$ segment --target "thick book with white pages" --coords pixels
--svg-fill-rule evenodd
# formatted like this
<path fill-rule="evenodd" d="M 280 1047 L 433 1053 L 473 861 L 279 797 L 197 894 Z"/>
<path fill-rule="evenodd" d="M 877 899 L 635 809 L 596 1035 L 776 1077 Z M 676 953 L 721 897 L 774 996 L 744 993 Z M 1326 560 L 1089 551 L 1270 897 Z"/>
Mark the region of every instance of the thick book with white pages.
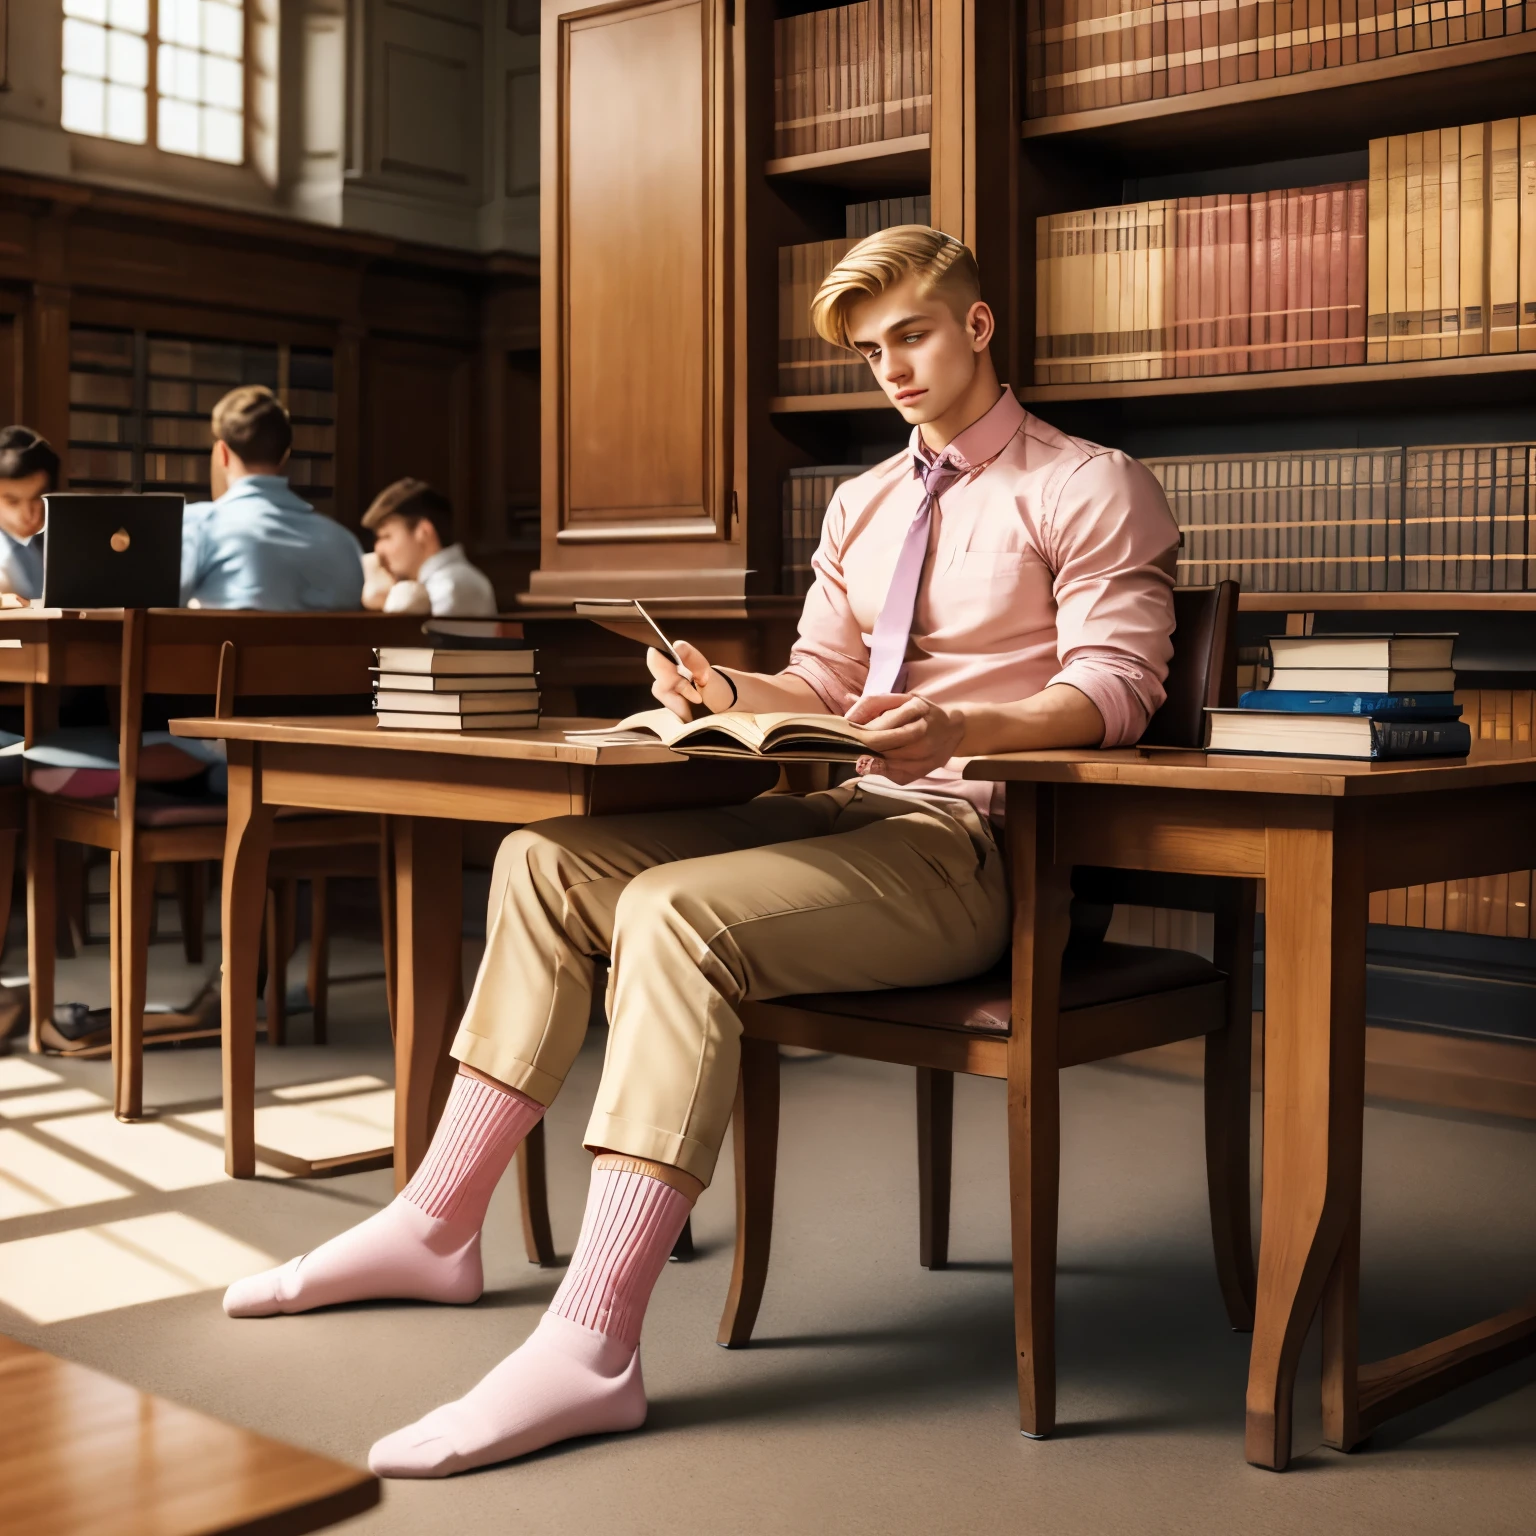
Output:
<path fill-rule="evenodd" d="M 660 743 L 687 755 L 823 762 L 852 762 L 871 751 L 865 742 L 867 730 L 835 715 L 819 714 L 725 712 L 685 722 L 664 707 L 631 715 L 612 727 L 567 732 L 567 739 L 602 745 Z"/>
<path fill-rule="evenodd" d="M 537 690 L 539 681 L 534 673 L 506 676 L 484 675 L 439 675 L 384 671 L 374 668 L 374 687 L 378 690 L 403 690 L 426 693 L 490 692 L 523 692 Z"/>
<path fill-rule="evenodd" d="M 378 711 L 376 717 L 379 727 L 385 729 L 412 729 L 455 732 L 534 729 L 538 726 L 540 715 L 537 710 L 464 715 L 456 714 L 436 714 L 413 711 Z"/>
<path fill-rule="evenodd" d="M 378 647 L 376 654 L 378 671 L 428 675 L 529 675 L 535 671 L 535 652 L 531 650 L 469 650 L 426 647 L 391 647 Z"/>
<path fill-rule="evenodd" d="M 537 711 L 539 707 L 538 695 L 522 693 L 510 696 L 503 692 L 469 693 L 429 693 L 381 689 L 374 694 L 375 711 L 401 711 L 449 715 L 521 712 Z"/>
<path fill-rule="evenodd" d="M 1302 714 L 1290 711 L 1272 712 L 1241 708 L 1207 710 L 1210 730 L 1208 753 L 1382 760 L 1467 755 L 1472 748 L 1469 725 L 1457 719 L 1433 722 L 1382 720 L 1364 716 Z"/>
<path fill-rule="evenodd" d="M 1275 668 L 1327 668 L 1421 670 L 1451 669 L 1456 633 L 1346 634 L 1323 634 L 1271 637 L 1268 643 Z"/>
<path fill-rule="evenodd" d="M 1370 666 L 1338 667 L 1305 667 L 1289 665 L 1275 668 L 1268 682 L 1271 690 L 1298 692 L 1418 694 L 1453 691 L 1455 685 L 1455 672 L 1450 669 L 1399 669 Z"/>

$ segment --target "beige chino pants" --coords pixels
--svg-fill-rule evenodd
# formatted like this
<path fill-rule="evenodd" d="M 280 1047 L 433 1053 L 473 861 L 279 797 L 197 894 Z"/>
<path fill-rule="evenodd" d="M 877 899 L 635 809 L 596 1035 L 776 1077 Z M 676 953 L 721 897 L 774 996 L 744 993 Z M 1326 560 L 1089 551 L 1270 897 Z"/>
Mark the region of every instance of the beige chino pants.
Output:
<path fill-rule="evenodd" d="M 996 962 L 1007 943 L 1009 916 L 1002 856 L 986 825 L 969 805 L 877 794 L 852 784 L 801 798 L 776 794 L 724 809 L 549 820 L 509 835 L 498 853 L 489 903 L 486 952 L 452 1052 L 455 1058 L 547 1105 L 556 1096 L 586 1035 L 597 959 L 612 956 L 607 1003 L 610 1030 L 605 1066 L 584 1144 L 679 1167 L 708 1184 L 732 1109 L 739 1066 L 739 1002 L 805 993 L 938 984 L 975 974 Z"/>

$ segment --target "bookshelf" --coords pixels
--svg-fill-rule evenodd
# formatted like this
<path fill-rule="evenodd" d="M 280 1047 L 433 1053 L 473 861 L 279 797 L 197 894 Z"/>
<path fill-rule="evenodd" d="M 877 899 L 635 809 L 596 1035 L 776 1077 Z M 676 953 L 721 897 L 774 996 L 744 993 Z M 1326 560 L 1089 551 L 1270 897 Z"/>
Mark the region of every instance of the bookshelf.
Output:
<path fill-rule="evenodd" d="M 294 445 L 287 472 L 296 492 L 327 513 L 334 509 L 336 405 L 332 357 L 328 349 L 277 344 L 256 344 L 164 335 L 148 331 L 76 325 L 70 331 L 70 419 L 67 462 L 69 483 L 76 489 L 181 492 L 189 502 L 209 497 L 210 412 L 222 395 L 242 384 L 266 384 L 288 405 L 293 421 Z"/>

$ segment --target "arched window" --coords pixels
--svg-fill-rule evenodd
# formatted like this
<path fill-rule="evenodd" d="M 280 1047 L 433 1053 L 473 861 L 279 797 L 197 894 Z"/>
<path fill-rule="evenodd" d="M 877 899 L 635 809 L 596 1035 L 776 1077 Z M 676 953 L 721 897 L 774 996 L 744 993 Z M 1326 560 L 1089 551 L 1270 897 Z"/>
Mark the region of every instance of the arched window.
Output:
<path fill-rule="evenodd" d="M 64 0 L 63 95 L 62 124 L 67 130 L 137 144 L 152 142 L 163 151 L 233 164 L 245 160 L 245 0 Z"/>

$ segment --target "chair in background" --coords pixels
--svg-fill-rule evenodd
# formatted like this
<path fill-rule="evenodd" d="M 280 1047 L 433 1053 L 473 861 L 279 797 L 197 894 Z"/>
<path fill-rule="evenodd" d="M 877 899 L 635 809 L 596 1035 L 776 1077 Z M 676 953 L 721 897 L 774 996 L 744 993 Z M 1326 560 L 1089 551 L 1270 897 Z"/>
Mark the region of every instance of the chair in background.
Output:
<path fill-rule="evenodd" d="M 224 850 L 226 807 L 217 795 L 178 799 L 140 783 L 144 700 L 149 693 L 214 695 L 218 712 L 231 713 L 238 695 L 313 696 L 366 693 L 374 634 L 362 635 L 353 615 L 259 614 L 156 610 L 124 614 L 115 797 L 111 799 L 76 799 L 31 788 L 28 792 L 29 961 L 31 974 L 33 1050 L 53 1006 L 54 848 L 61 840 L 109 850 L 114 1109 L 121 1120 L 142 1116 L 142 1060 L 149 938 L 157 867 L 219 860 Z M 380 819 L 344 813 L 284 816 L 277 825 L 271 869 L 274 882 L 379 873 Z M 281 1006 L 268 1038 L 282 1040 Z M 282 987 L 282 963 L 274 984 Z"/>
<path fill-rule="evenodd" d="M 736 1110 L 737 1244 L 730 1292 L 718 1335 L 722 1345 L 741 1346 L 749 1341 L 766 1281 L 771 1239 L 778 1126 L 778 1047 L 789 1044 L 915 1067 L 917 1075 L 921 1263 L 938 1269 L 947 1263 L 954 1073 L 961 1072 L 1006 1080 L 1010 1195 L 1021 1427 L 1030 1436 L 1047 1436 L 1055 1425 L 1054 1325 L 1059 1157 L 1059 1071 L 1178 1040 L 1204 1036 L 1207 1176 L 1218 1280 L 1232 1327 L 1252 1329 L 1255 1279 L 1249 1204 L 1251 1009 L 1255 883 L 1084 869 L 1072 872 L 1069 928 L 1066 871 L 1041 871 L 1043 883 L 1056 882 L 1059 949 L 1040 958 L 1061 968 L 1059 988 L 1034 986 L 1035 998 L 1056 996 L 1054 1005 L 1030 1008 L 1030 958 L 1008 957 L 988 975 L 940 987 L 786 998 L 744 1005 L 742 1069 Z M 1236 702 L 1236 583 L 1175 591 L 1176 635 L 1165 704 L 1149 724 L 1142 745 L 1196 749 L 1204 746 L 1204 707 Z M 1214 960 L 1181 951 L 1108 943 L 1103 936 L 1117 901 L 1210 912 L 1215 914 Z"/>

